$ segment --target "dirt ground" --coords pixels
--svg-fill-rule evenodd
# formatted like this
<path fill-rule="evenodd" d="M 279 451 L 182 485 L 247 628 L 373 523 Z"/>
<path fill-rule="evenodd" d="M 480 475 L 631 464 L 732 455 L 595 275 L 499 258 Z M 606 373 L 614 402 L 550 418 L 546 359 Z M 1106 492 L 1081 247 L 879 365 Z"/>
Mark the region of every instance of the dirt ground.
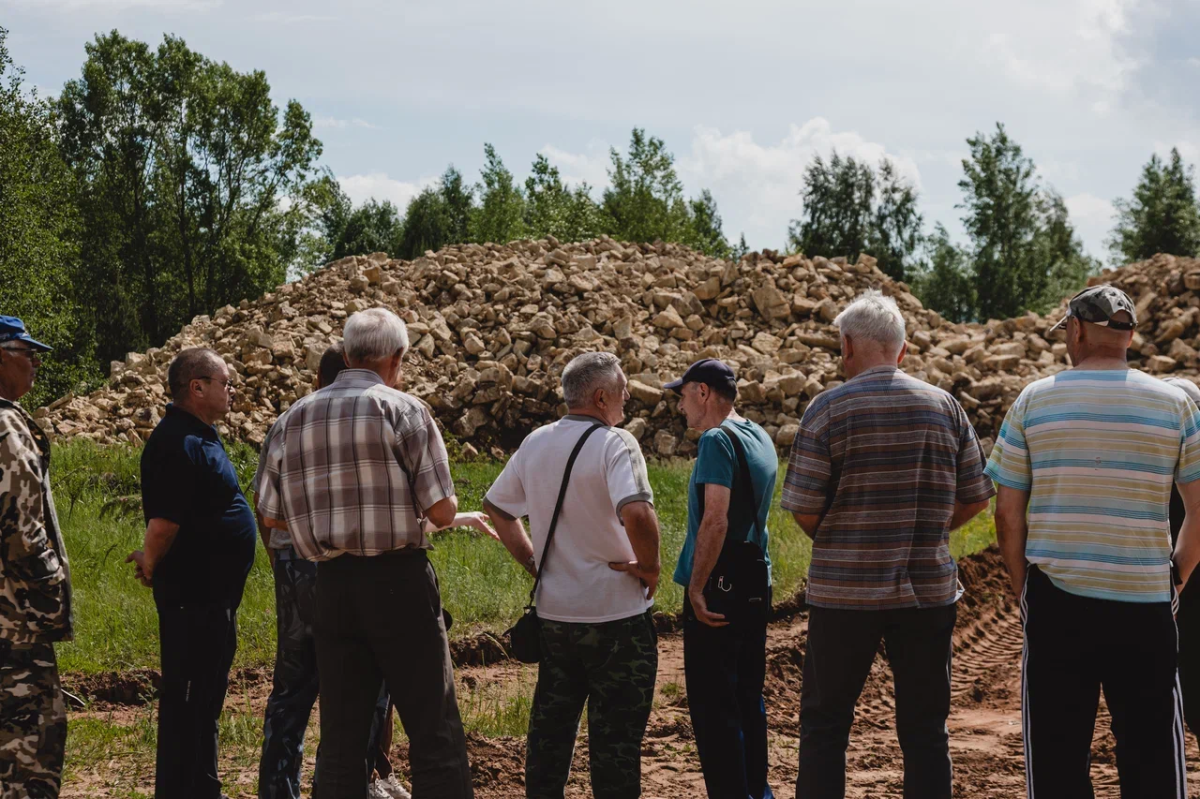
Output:
<path fill-rule="evenodd" d="M 1019 708 L 1022 636 L 1016 607 L 1008 598 L 998 555 L 991 549 L 961 562 L 961 578 L 968 592 L 960 605 L 953 665 L 953 710 L 949 721 L 955 785 L 954 796 L 975 799 L 1024 796 L 1024 767 Z M 674 634 L 660 639 L 659 692 L 643 747 L 643 796 L 668 798 L 704 796 L 684 695 L 681 638 Z M 902 797 L 902 758 L 894 731 L 894 704 L 891 676 L 882 655 L 876 661 L 858 707 L 848 757 L 848 797 Z M 779 799 L 794 799 L 801 672 L 808 617 L 800 613 L 772 625 L 769 635 L 766 697 L 771 735 L 770 782 Z M 516 799 L 523 796 L 523 739 L 470 736 L 469 746 L 479 799 Z M 1118 797 L 1113 743 L 1107 713 L 1102 707 L 1093 748 L 1093 779 L 1098 797 Z M 516 664 L 459 669 L 463 692 L 503 683 L 504 679 L 530 679 Z M 256 776 L 253 764 L 242 757 L 241 765 L 227 761 L 226 788 L 231 796 L 252 797 Z M 586 733 L 580 737 L 567 796 L 589 797 Z M 64 785 L 64 797 L 107 796 L 93 775 L 81 774 L 75 785 Z M 249 684 L 230 701 L 261 711 L 268 686 Z M 1189 785 L 1194 796 L 1200 789 L 1199 750 L 1188 735 Z M 393 762 L 406 772 L 408 748 L 402 743 L 395 748 Z"/>

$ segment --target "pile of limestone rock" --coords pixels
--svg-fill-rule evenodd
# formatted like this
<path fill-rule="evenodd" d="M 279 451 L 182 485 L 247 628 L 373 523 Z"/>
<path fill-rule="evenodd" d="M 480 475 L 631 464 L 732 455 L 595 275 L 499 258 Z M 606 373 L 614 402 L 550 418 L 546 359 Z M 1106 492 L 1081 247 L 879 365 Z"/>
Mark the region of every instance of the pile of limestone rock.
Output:
<path fill-rule="evenodd" d="M 905 285 L 888 279 L 867 255 L 856 262 L 763 251 L 729 263 L 674 244 L 627 244 L 603 238 L 573 245 L 550 239 L 495 245 L 451 246 L 412 261 L 391 260 L 383 253 L 345 258 L 260 298 L 196 318 L 163 346 L 113 363 L 107 385 L 87 396 L 66 396 L 36 413 L 54 436 L 85 436 L 101 442 L 145 440 L 166 406 L 166 365 L 184 347 L 212 346 L 236 369 L 237 401 L 220 432 L 258 446 L 273 420 L 310 389 L 324 348 L 339 337 L 347 315 L 375 305 L 394 309 L 407 323 L 413 347 L 405 368 L 407 390 L 427 402 L 468 455 L 484 449 L 498 455 L 515 447 L 526 432 L 564 412 L 558 378 L 564 366 L 579 352 L 602 349 L 618 353 L 631 383 L 626 426 L 649 453 L 664 457 L 693 453 L 695 438 L 676 411 L 674 396 L 660 387 L 700 357 L 721 357 L 738 371 L 741 412 L 763 425 L 785 453 L 809 399 L 839 381 L 836 315 L 851 299 L 870 287 L 895 297 L 909 324 L 907 371 L 955 394 L 988 446 L 1018 391 L 1031 380 L 1066 368 L 1065 344 L 1045 333 L 1064 310 L 983 324 L 950 324 L 922 306 Z M 1200 261 L 1161 256 L 1103 275 L 1133 294 L 1143 318 L 1135 344 L 1143 369 L 1194 374 L 1200 363 Z"/>

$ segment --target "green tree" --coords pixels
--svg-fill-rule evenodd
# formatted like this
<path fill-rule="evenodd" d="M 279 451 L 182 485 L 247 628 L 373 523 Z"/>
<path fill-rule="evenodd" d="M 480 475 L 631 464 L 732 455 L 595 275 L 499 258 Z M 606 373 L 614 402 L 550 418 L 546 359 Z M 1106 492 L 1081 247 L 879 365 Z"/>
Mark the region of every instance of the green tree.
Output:
<path fill-rule="evenodd" d="M 898 174 L 892 162 L 883 158 L 877 171 L 852 157 L 842 157 L 835 150 L 827 163 L 820 155 L 807 167 L 802 195 L 803 201 L 803 218 L 792 222 L 789 228 L 789 249 L 814 255 L 844 256 L 852 260 L 865 251 L 876 258 L 880 269 L 896 280 L 905 280 L 922 245 L 923 218 L 917 209 L 918 196 L 914 186 Z"/>
<path fill-rule="evenodd" d="M 83 260 L 89 267 L 82 289 L 92 310 L 100 354 L 106 358 L 162 341 L 192 317 L 258 294 L 284 280 L 289 266 L 302 254 L 303 203 L 282 201 L 301 199 L 322 146 L 312 135 L 310 117 L 295 100 L 281 110 L 271 102 L 269 82 L 261 71 L 242 73 L 190 50 L 182 40 L 168 35 L 156 51 L 113 30 L 85 46 L 87 56 L 80 78 L 67 82 L 56 106 L 61 117 L 62 151 L 75 176 L 77 199 L 83 222 Z"/>
<path fill-rule="evenodd" d="M 572 189 L 563 182 L 558 169 L 550 164 L 546 156 L 538 153 L 531 168 L 531 173 L 525 182 L 524 228 L 527 235 L 537 238 L 552 236 L 562 241 L 582 241 L 594 238 L 603 231 L 601 210 L 593 199 L 586 183 Z"/>
<path fill-rule="evenodd" d="M 915 268 L 911 279 L 913 291 L 926 307 L 938 312 L 942 317 L 952 322 L 962 322 L 973 321 L 976 317 L 976 298 L 974 288 L 974 276 L 967 253 L 952 241 L 947 230 L 939 222 L 926 243 L 928 262 Z"/>
<path fill-rule="evenodd" d="M 750 251 L 746 241 L 744 233 L 740 234 L 740 235 L 738 244 L 733 247 L 729 255 L 729 259 L 735 262 L 739 261 Z"/>
<path fill-rule="evenodd" d="M 302 222 L 303 228 L 298 238 L 297 253 L 290 270 L 290 274 L 299 275 L 309 274 L 333 260 L 338 241 L 343 238 L 353 209 L 352 202 L 342 189 L 331 169 L 323 166 L 318 177 L 307 184 L 301 192 L 297 201 L 301 204 Z"/>
<path fill-rule="evenodd" d="M 829 257 L 844 256 L 852 260 L 868 249 L 874 218 L 875 173 L 870 166 L 851 157 L 842 158 L 835 150 L 827 163 L 819 154 L 806 170 L 802 191 L 803 220 L 794 220 L 789 227 L 789 246 L 793 249 L 811 255 L 821 255 Z"/>
<path fill-rule="evenodd" d="M 601 205 L 607 232 L 619 239 L 640 242 L 649 242 L 657 240 L 679 242 L 687 239 L 691 224 L 682 188 L 674 167 L 674 158 L 660 138 L 646 136 L 643 129 L 636 128 L 632 131 L 628 154 L 624 157 L 614 148 L 610 150 L 611 166 L 608 172 L 612 185 L 604 191 Z"/>
<path fill-rule="evenodd" d="M 958 206 L 966 211 L 963 222 L 971 242 L 970 254 L 976 279 L 977 310 L 982 319 L 1019 316 L 1034 302 L 1045 296 L 1048 284 L 1048 264 L 1039 259 L 1038 233 L 1041 228 L 1043 205 L 1033 162 L 1023 154 L 1019 145 L 1009 137 L 1000 123 L 990 138 L 981 133 L 967 140 L 971 157 L 963 159 L 964 177 L 959 183 L 965 200 Z"/>
<path fill-rule="evenodd" d="M 6 47 L 7 31 L 0 26 L 0 202 L 0 314 L 20 316 L 38 339 L 54 347 L 32 393 L 21 401 L 29 408 L 37 407 L 72 389 L 79 381 L 98 376 L 89 328 L 81 323 L 82 311 L 72 288 L 80 270 L 79 219 L 73 200 L 72 175 L 58 153 L 53 109 L 23 84 L 23 70 L 14 66 Z"/>
<path fill-rule="evenodd" d="M 396 258 L 403 245 L 404 225 L 394 205 L 388 201 L 381 201 L 371 198 L 351 211 L 340 234 L 335 240 L 332 255 L 334 260 L 350 255 L 362 255 L 383 251 Z"/>
<path fill-rule="evenodd" d="M 474 188 L 464 182 L 462 174 L 451 164 L 440 179 L 439 186 L 445 209 L 446 233 L 445 244 L 462 244 L 471 241 L 470 229 L 472 216 L 474 215 Z"/>
<path fill-rule="evenodd" d="M 471 240 L 480 243 L 491 242 L 500 244 L 523 237 L 524 233 L 525 200 L 511 173 L 507 169 L 491 144 L 485 143 L 485 164 L 481 172 L 481 183 L 477 188 L 480 198 L 480 205 L 471 218 Z"/>
<path fill-rule="evenodd" d="M 437 250 L 449 241 L 449 222 L 445 199 L 438 187 L 427 187 L 411 200 L 406 211 L 398 257 L 411 260 L 420 257 L 428 250 Z"/>
<path fill-rule="evenodd" d="M 1164 163 L 1155 153 L 1146 165 L 1131 198 L 1114 202 L 1118 212 L 1117 222 L 1108 242 L 1114 265 L 1147 259 L 1158 253 L 1186 256 L 1200 255 L 1200 207 L 1198 209 L 1193 167 L 1185 165 L 1177 149 L 1172 148 L 1168 163 Z"/>
<path fill-rule="evenodd" d="M 877 174 L 876 196 L 866 250 L 876 258 L 880 269 L 894 279 L 904 281 L 912 268 L 912 263 L 922 244 L 923 217 L 917 209 L 917 193 L 912 183 L 900 177 L 890 159 L 882 159 Z"/>
<path fill-rule="evenodd" d="M 685 240 L 686 244 L 708 255 L 723 258 L 729 257 L 731 248 L 723 233 L 722 222 L 716 203 L 710 191 L 704 188 L 699 197 L 689 201 L 689 210 L 690 230 Z"/>
<path fill-rule="evenodd" d="M 1099 271 L 1099 262 L 1085 254 L 1082 243 L 1069 219 L 1069 214 L 1061 195 L 1047 188 L 1040 196 L 1039 203 L 1041 218 L 1039 228 L 1035 236 L 1035 260 L 1046 270 L 1045 285 L 1040 296 L 1029 303 L 1030 309 L 1043 313 L 1055 307 L 1064 297 L 1072 295 L 1085 286 L 1088 278 Z"/>

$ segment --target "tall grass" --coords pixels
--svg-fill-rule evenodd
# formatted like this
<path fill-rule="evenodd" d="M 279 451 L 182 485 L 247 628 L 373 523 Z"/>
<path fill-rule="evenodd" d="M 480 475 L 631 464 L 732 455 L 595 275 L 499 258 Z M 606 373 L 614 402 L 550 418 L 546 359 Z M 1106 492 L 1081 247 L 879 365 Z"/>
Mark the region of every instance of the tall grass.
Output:
<path fill-rule="evenodd" d="M 57 502 L 69 553 L 75 597 L 76 639 L 59 647 L 60 666 L 64 671 L 91 672 L 158 667 L 157 618 L 150 591 L 137 583 L 124 557 L 142 544 L 143 522 L 138 500 L 138 450 L 127 446 L 100 447 L 79 439 L 54 448 L 52 470 Z M 531 580 L 498 543 L 463 530 L 437 534 L 431 558 L 438 572 L 444 603 L 455 618 L 453 637 L 484 630 L 500 632 L 516 619 L 527 598 Z M 692 465 L 687 460 L 653 464 L 649 471 L 662 533 L 663 576 L 656 601 L 659 609 L 672 614 L 680 610 L 683 590 L 670 581 L 687 526 L 687 487 Z M 235 667 L 267 666 L 273 662 L 275 642 L 273 582 L 266 553 L 259 547 L 239 614 L 239 646 Z M 776 599 L 787 598 L 801 588 L 810 558 L 811 543 L 779 505 L 779 485 L 768 522 Z M 452 469 L 462 510 L 479 509 L 484 494 L 503 466 L 495 462 L 456 463 Z M 994 538 L 990 516 L 983 516 L 955 534 L 951 542 L 956 558 L 982 548 Z M 247 445 L 231 444 L 230 454 L 244 486 L 252 477 L 257 456 Z"/>

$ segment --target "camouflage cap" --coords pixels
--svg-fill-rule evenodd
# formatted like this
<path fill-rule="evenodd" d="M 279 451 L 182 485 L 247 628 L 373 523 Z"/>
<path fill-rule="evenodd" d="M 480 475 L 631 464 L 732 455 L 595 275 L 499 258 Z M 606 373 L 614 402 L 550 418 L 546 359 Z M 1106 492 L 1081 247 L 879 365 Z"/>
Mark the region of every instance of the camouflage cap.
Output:
<path fill-rule="evenodd" d="M 1133 302 L 1125 292 L 1108 283 L 1084 289 L 1070 300 L 1067 314 L 1046 332 L 1052 332 L 1065 324 L 1069 318 L 1075 317 L 1081 320 L 1116 330 L 1133 330 L 1137 324 L 1136 312 Z M 1129 314 L 1131 321 L 1125 322 L 1111 318 L 1122 311 Z"/>

